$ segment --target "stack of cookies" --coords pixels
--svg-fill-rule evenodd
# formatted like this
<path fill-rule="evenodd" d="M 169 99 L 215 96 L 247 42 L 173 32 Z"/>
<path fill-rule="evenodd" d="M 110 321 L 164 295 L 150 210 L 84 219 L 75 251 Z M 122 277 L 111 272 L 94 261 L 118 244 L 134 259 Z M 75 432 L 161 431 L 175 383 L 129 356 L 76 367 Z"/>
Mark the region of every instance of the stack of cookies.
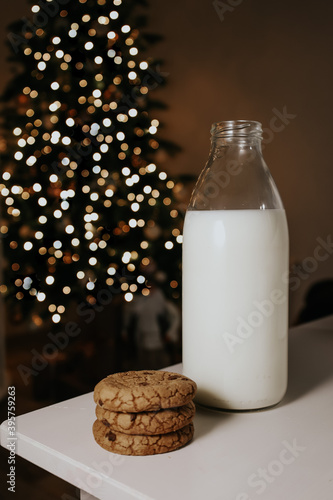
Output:
<path fill-rule="evenodd" d="M 96 420 L 93 425 L 93 434 L 97 443 L 106 450 L 124 455 L 147 455 L 158 454 L 173 451 L 184 445 L 192 439 L 194 430 L 192 421 L 195 413 L 195 406 L 192 400 L 196 392 L 196 386 L 195 382 L 180 374 L 172 372 L 149 370 L 115 373 L 100 381 L 94 389 L 94 400 L 96 404 Z"/>

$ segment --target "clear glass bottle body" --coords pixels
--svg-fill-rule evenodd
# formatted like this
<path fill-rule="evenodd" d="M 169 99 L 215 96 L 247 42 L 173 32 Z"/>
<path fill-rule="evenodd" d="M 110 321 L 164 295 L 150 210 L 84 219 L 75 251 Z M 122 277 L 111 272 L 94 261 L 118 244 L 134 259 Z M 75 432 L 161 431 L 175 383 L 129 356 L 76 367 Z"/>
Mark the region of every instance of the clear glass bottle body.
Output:
<path fill-rule="evenodd" d="M 195 186 L 185 218 L 183 240 L 183 366 L 184 374 L 194 379 L 198 385 L 197 402 L 207 406 L 233 410 L 252 410 L 276 405 L 282 398 L 287 386 L 288 298 L 288 271 L 289 245 L 286 215 L 277 189 L 261 153 L 261 125 L 256 121 L 238 121 L 216 123 L 212 129 L 212 145 L 208 161 Z"/>

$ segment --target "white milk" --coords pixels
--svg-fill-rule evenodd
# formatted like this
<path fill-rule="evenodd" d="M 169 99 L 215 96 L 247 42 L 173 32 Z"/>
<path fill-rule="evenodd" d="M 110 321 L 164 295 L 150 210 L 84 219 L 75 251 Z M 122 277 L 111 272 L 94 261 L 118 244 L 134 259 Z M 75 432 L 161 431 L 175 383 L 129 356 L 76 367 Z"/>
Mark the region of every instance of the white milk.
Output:
<path fill-rule="evenodd" d="M 278 403 L 285 393 L 287 384 L 288 278 L 288 232 L 285 212 L 282 208 L 261 210 L 222 210 L 188 211 L 185 218 L 183 248 L 183 366 L 184 374 L 196 381 L 198 386 L 197 401 L 205 405 L 227 409 L 251 409 L 267 407 Z"/>

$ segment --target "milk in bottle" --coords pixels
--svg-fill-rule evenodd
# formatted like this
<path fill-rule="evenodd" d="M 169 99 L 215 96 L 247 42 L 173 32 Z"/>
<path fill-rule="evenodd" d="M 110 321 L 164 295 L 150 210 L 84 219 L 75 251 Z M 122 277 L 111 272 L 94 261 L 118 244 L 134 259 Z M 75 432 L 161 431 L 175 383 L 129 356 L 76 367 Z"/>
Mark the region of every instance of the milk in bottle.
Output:
<path fill-rule="evenodd" d="M 238 121 L 215 124 L 210 158 L 197 184 L 185 217 L 183 240 L 183 372 L 197 382 L 198 389 L 196 400 L 201 404 L 217 408 L 236 410 L 248 410 L 269 407 L 281 401 L 287 386 L 288 298 L 288 260 L 289 250 L 286 214 L 274 182 L 261 155 L 260 146 L 261 126 L 256 122 Z"/>

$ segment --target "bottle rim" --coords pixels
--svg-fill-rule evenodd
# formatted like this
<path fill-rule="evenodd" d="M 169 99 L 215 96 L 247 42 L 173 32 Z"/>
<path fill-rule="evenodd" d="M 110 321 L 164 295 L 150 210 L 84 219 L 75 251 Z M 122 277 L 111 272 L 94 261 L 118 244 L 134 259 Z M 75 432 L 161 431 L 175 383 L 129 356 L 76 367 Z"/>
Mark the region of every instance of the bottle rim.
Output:
<path fill-rule="evenodd" d="M 211 128 L 211 135 L 216 138 L 247 137 L 255 137 L 262 140 L 262 125 L 260 122 L 251 120 L 229 120 L 227 121 L 222 121 L 214 123 Z"/>

